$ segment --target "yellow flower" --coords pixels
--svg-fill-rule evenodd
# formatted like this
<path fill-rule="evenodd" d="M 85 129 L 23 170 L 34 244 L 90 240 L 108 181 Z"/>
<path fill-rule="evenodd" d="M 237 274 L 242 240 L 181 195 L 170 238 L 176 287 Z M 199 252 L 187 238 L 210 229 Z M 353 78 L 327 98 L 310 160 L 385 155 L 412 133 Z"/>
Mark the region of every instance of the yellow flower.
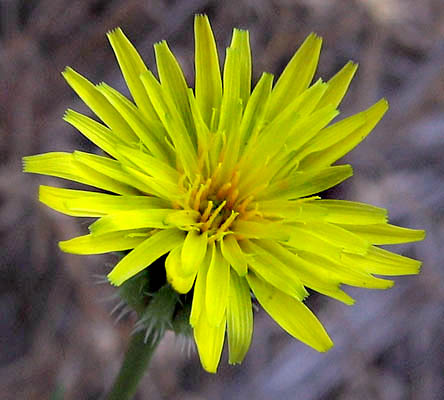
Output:
<path fill-rule="evenodd" d="M 159 78 L 153 75 L 120 29 L 110 32 L 108 36 L 133 99 L 134 103 L 106 84 L 95 85 L 68 67 L 63 74 L 68 83 L 104 124 L 71 110 L 63 118 L 110 156 L 102 156 L 76 151 L 72 153 L 53 152 L 24 158 L 24 171 L 50 175 L 97 187 L 107 193 L 40 186 L 40 201 L 58 211 L 73 216 L 98 218 L 90 227 L 87 235 L 60 242 L 62 251 L 78 254 L 94 254 L 130 249 L 107 276 L 117 287 L 167 253 L 165 267 L 168 281 L 177 292 L 183 294 L 193 291 L 190 321 L 203 367 L 210 372 L 216 372 L 227 330 L 230 363 L 241 363 L 250 345 L 253 325 L 251 292 L 266 311 L 290 334 L 318 351 L 327 351 L 333 344 L 320 322 L 303 303 L 309 288 L 351 305 L 354 300 L 340 288 L 340 284 L 379 289 L 391 287 L 394 283 L 371 275 L 417 274 L 421 263 L 374 246 L 422 240 L 425 232 L 389 225 L 385 209 L 355 202 L 323 199 L 314 195 L 340 183 L 352 175 L 351 165 L 332 165 L 367 136 L 388 109 L 387 101 L 383 99 L 364 111 L 330 125 L 339 113 L 337 109 L 357 68 L 356 64 L 349 62 L 328 82 L 318 81 L 311 85 L 321 49 L 321 38 L 313 34 L 308 36 L 273 86 L 273 75 L 264 73 L 251 91 L 251 59 L 248 31 L 235 29 L 221 76 L 216 45 L 207 16 L 198 15 L 195 19 L 195 90 L 189 89 L 179 64 L 165 41 L 154 45 Z"/>

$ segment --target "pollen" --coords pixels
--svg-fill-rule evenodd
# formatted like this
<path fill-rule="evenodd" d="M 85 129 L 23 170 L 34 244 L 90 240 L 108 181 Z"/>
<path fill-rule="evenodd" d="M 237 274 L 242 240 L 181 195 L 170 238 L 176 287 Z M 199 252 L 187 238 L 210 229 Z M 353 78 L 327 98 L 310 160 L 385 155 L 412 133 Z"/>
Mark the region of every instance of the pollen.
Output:
<path fill-rule="evenodd" d="M 255 209 L 248 209 L 248 207 L 254 199 L 254 196 L 250 196 L 241 202 L 237 201 L 239 197 L 239 188 L 240 174 L 238 170 L 234 171 L 230 180 L 217 186 L 213 183 L 218 179 L 223 168 L 223 162 L 219 162 L 216 167 L 214 173 L 209 177 L 205 179 L 203 175 L 198 174 L 197 177 L 189 187 L 184 196 L 187 199 L 183 207 L 184 210 L 191 209 L 199 212 L 199 217 L 197 218 L 196 225 L 201 233 L 208 232 L 208 243 L 223 239 L 226 234 L 230 233 L 230 227 L 236 219 L 247 219 L 256 215 Z M 187 180 L 183 174 L 180 180 L 182 187 Z"/>

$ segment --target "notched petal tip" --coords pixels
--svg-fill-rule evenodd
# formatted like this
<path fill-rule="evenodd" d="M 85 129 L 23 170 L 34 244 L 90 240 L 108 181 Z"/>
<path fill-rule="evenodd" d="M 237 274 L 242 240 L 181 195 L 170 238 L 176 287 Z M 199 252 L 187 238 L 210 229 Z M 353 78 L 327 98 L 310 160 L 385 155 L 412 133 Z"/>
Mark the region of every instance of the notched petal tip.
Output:
<path fill-rule="evenodd" d="M 167 40 L 163 39 L 156 42 L 155 42 L 153 46 L 155 50 L 158 49 L 166 47 L 168 48 Z"/>
<path fill-rule="evenodd" d="M 111 284 L 116 287 L 118 287 L 122 285 L 126 280 L 127 279 L 122 279 L 122 278 L 121 274 L 117 273 L 116 274 L 114 268 L 107 276 L 108 279 L 110 283 Z"/>
<path fill-rule="evenodd" d="M 110 29 L 106 34 L 109 39 L 113 38 L 113 37 L 118 35 L 120 36 L 124 36 L 123 30 L 119 27 L 115 27 L 115 28 Z"/>
<path fill-rule="evenodd" d="M 121 286 L 121 284 L 124 283 L 117 280 L 115 280 L 115 279 L 111 274 L 110 272 L 107 276 L 108 281 L 112 286 L 117 287 Z"/>
<path fill-rule="evenodd" d="M 72 109 L 69 108 L 65 110 L 62 118 L 64 121 L 69 122 L 69 120 L 72 116 L 76 114 L 76 112 Z"/>
<path fill-rule="evenodd" d="M 22 172 L 29 172 L 28 169 L 28 163 L 29 157 L 32 157 L 30 156 L 24 156 L 26 157 L 22 157 L 21 163 L 22 167 Z"/>
<path fill-rule="evenodd" d="M 71 67 L 70 66 L 66 66 L 62 72 L 61 73 L 61 74 L 65 80 L 69 83 L 69 79 L 72 77 L 80 76 L 81 78 L 81 75 Z"/>
<path fill-rule="evenodd" d="M 245 29 L 239 28 L 234 28 L 233 31 L 239 33 L 237 34 L 249 35 L 249 31 Z"/>
<path fill-rule="evenodd" d="M 195 22 L 199 20 L 209 20 L 207 14 L 203 13 L 196 13 L 194 17 Z"/>

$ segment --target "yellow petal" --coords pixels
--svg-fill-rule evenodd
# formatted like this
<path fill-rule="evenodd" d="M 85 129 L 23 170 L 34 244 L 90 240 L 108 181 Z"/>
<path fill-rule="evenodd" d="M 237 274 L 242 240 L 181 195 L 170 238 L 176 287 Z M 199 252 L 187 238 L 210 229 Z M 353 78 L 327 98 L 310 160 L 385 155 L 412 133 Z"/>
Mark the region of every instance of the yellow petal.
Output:
<path fill-rule="evenodd" d="M 240 97 L 241 81 L 241 75 L 243 68 L 241 62 L 241 49 L 237 47 L 231 47 L 227 49 L 224 69 L 223 80 L 224 84 L 218 131 L 223 133 L 226 137 L 226 145 L 224 149 L 224 160 L 222 166 L 221 179 L 226 180 L 227 174 L 231 171 L 237 160 L 240 148 L 241 140 L 238 131 L 242 115 L 243 104 Z"/>
<path fill-rule="evenodd" d="M 68 215 L 84 217 L 100 217 L 113 212 L 131 210 L 161 208 L 166 208 L 168 205 L 164 200 L 153 197 L 145 196 L 119 196 L 87 191 L 66 189 L 52 187 L 41 185 L 39 189 L 39 200 L 48 206 L 58 211 Z"/>
<path fill-rule="evenodd" d="M 329 105 L 319 109 L 311 114 L 309 118 L 307 117 L 306 123 L 299 126 L 293 131 L 291 137 L 287 140 L 288 151 L 298 150 L 300 148 L 311 139 L 322 129 L 328 125 L 340 112 L 331 106 Z M 307 122 L 310 120 L 311 124 Z"/>
<path fill-rule="evenodd" d="M 324 95 L 318 105 L 318 107 L 322 107 L 328 104 L 330 104 L 335 107 L 337 107 L 346 93 L 350 83 L 358 67 L 356 63 L 349 61 L 345 66 L 328 81 L 328 87 Z"/>
<path fill-rule="evenodd" d="M 146 147 L 151 154 L 164 162 L 168 162 L 169 156 L 165 141 L 163 139 L 163 131 L 158 132 L 155 126 L 150 126 L 143 117 L 142 113 L 124 96 L 114 89 L 102 82 L 97 88 L 115 108 L 117 111 L 125 120 L 137 136 L 137 137 Z"/>
<path fill-rule="evenodd" d="M 303 285 L 318 292 L 338 300 L 346 304 L 350 305 L 354 303 L 353 299 L 339 288 L 340 278 L 336 275 L 331 273 L 331 270 L 324 268 L 325 263 L 321 263 L 314 265 L 299 256 L 301 254 L 313 254 L 298 250 L 296 254 L 274 241 L 268 240 L 262 240 L 257 242 L 260 247 L 268 252 L 276 261 L 272 261 L 273 265 L 279 263 L 284 265 L 293 272 L 291 273 L 298 277 Z M 319 253 L 324 254 L 323 250 L 319 250 Z M 327 263 L 330 260 L 324 259 Z M 283 291 L 282 287 L 278 288 Z"/>
<path fill-rule="evenodd" d="M 120 194 L 137 194 L 140 192 L 130 185 L 131 181 L 126 184 L 112 179 L 95 168 L 90 168 L 83 163 L 79 162 L 73 154 L 60 152 L 54 152 L 25 157 L 23 157 L 23 168 L 24 172 L 34 173 L 48 175 L 70 180 L 103 189 L 112 192 Z"/>
<path fill-rule="evenodd" d="M 349 266 L 371 273 L 391 276 L 392 275 L 410 275 L 419 273 L 421 266 L 421 262 L 404 256 L 399 255 L 377 247 L 371 246 L 365 256 L 361 256 L 352 254 L 342 254 L 342 261 Z"/>
<path fill-rule="evenodd" d="M 165 224 L 175 226 L 182 230 L 188 230 L 186 231 L 195 230 L 199 230 L 196 226 L 197 221 L 200 217 L 200 212 L 193 210 L 182 210 L 178 209 L 175 213 L 169 213 L 165 219 Z"/>
<path fill-rule="evenodd" d="M 166 41 L 162 41 L 154 45 L 155 54 L 158 72 L 160 81 L 165 94 L 169 97 L 174 104 L 186 127 L 188 128 L 187 132 L 195 141 L 194 127 L 190 113 L 190 108 L 188 100 L 188 88 L 181 68 L 177 60 L 167 45 Z"/>
<path fill-rule="evenodd" d="M 354 129 L 347 136 L 341 135 L 334 137 L 334 144 L 322 150 L 310 154 L 301 161 L 300 166 L 301 169 L 312 169 L 321 168 L 325 166 L 330 165 L 350 151 L 360 143 L 372 130 L 381 119 L 387 110 L 389 105 L 385 99 L 381 99 L 381 100 L 358 116 L 349 117 L 351 118 L 355 117 L 358 119 L 364 117 L 366 121 L 362 124 L 358 123 L 359 126 Z M 332 132 L 335 125 L 332 125 Z"/>
<path fill-rule="evenodd" d="M 372 289 L 388 289 L 394 285 L 394 281 L 374 277 L 368 273 L 350 265 L 345 265 L 341 258 L 341 262 L 334 262 L 326 258 L 319 254 L 309 253 L 298 253 L 299 257 L 303 260 L 308 263 L 308 268 L 312 269 L 321 269 L 325 271 L 337 281 L 348 285 Z"/>
<path fill-rule="evenodd" d="M 341 200 L 334 200 L 328 199 L 326 200 L 315 200 L 309 204 L 319 206 L 326 211 L 325 220 L 331 223 L 334 223 L 348 225 L 350 224 L 355 225 L 359 225 L 383 223 L 387 221 L 387 210 L 382 208 L 363 203 Z"/>
<path fill-rule="evenodd" d="M 207 231 L 202 233 L 194 230 L 188 232 L 181 252 L 181 261 L 182 275 L 185 276 L 196 273 L 205 257 L 207 251 L 208 233 Z"/>
<path fill-rule="evenodd" d="M 289 296 L 278 289 L 268 284 L 250 272 L 247 276 L 248 282 L 259 302 L 268 314 L 286 331 L 291 335 L 320 352 L 324 352 L 330 349 L 334 344 L 319 321 L 315 316 L 301 301 Z"/>
<path fill-rule="evenodd" d="M 166 180 L 161 180 L 148 175 L 145 173 L 126 164 L 122 164 L 122 169 L 126 172 L 132 177 L 131 184 L 139 188 L 142 192 L 146 193 L 153 194 L 166 200 L 173 201 L 182 198 L 182 193 L 178 187 L 177 183 L 172 183 Z"/>
<path fill-rule="evenodd" d="M 283 263 L 260 245 L 261 241 L 256 241 L 256 242 L 244 240 L 241 244 L 243 249 L 250 254 L 248 261 L 250 269 L 253 269 L 257 275 L 261 277 L 265 281 L 291 296 L 301 300 L 308 296 L 308 293 L 296 273 L 285 264 Z"/>
<path fill-rule="evenodd" d="M 198 148 L 198 155 L 202 157 L 202 154 L 207 152 L 209 148 L 210 132 L 208 127 L 205 121 L 204 121 L 202 113 L 197 103 L 197 101 L 193 93 L 192 89 L 188 89 L 188 96 L 190 104 L 190 108 L 192 115 L 196 131 Z"/>
<path fill-rule="evenodd" d="M 113 49 L 126 82 L 133 98 L 137 105 L 147 118 L 155 119 L 156 115 L 150 100 L 140 80 L 140 75 L 148 70 L 137 51 L 124 34 L 120 28 L 114 30 L 109 32 L 107 36 Z"/>
<path fill-rule="evenodd" d="M 284 241 L 288 240 L 290 236 L 289 232 L 287 227 L 277 222 L 267 222 L 263 221 L 259 222 L 243 220 L 237 220 L 233 223 L 232 228 L 233 232 L 245 238 L 268 239 L 274 239 Z"/>
<path fill-rule="evenodd" d="M 318 109 L 324 108 L 318 106 L 321 99 L 327 90 L 329 86 L 319 78 L 318 81 L 311 86 L 305 90 L 298 96 L 293 100 L 293 104 L 296 104 L 294 111 L 302 117 L 307 116 L 311 114 Z M 336 108 L 329 105 L 329 108 Z"/>
<path fill-rule="evenodd" d="M 366 111 L 364 111 L 341 120 L 321 130 L 316 136 L 300 149 L 297 155 L 297 159 L 301 160 L 309 154 L 318 152 L 324 150 L 337 143 L 357 130 L 363 126 L 366 122 Z"/>
<path fill-rule="evenodd" d="M 196 150 L 197 142 L 195 147 L 184 122 L 180 116 L 178 111 L 173 103 L 172 99 L 165 94 L 165 89 L 159 83 L 150 71 L 141 75 L 141 79 L 149 95 L 155 109 L 174 145 L 175 150 L 186 174 L 193 181 L 194 175 L 198 170 L 198 166 Z"/>
<path fill-rule="evenodd" d="M 92 83 L 68 66 L 62 74 L 68 83 L 90 109 L 117 135 L 122 139 L 128 141 L 133 141 L 137 139 L 134 133 L 124 119 Z"/>
<path fill-rule="evenodd" d="M 194 273 L 186 276 L 183 275 L 181 257 L 182 246 L 178 246 L 169 253 L 165 261 L 165 268 L 168 281 L 175 290 L 179 293 L 183 294 L 188 293 L 191 289 L 193 285 L 197 272 L 197 268 Z"/>
<path fill-rule="evenodd" d="M 228 263 L 222 255 L 217 245 L 213 244 L 212 247 L 212 257 L 207 276 L 206 285 L 205 303 L 208 323 L 213 326 L 219 326 L 225 318 L 228 299 L 230 276 L 230 267 Z"/>
<path fill-rule="evenodd" d="M 258 206 L 258 211 L 262 213 L 264 216 L 271 217 L 279 217 L 287 221 L 311 221 L 309 220 L 323 221 L 326 219 L 328 214 L 326 210 L 320 206 L 318 206 L 316 201 L 311 202 L 296 200 L 265 200 L 257 202 Z"/>
<path fill-rule="evenodd" d="M 242 102 L 244 109 L 250 96 L 251 88 L 251 74 L 252 66 L 249 33 L 248 31 L 239 29 L 234 29 L 233 32 L 232 41 L 230 47 L 238 49 L 239 55 L 240 67 L 238 71 L 239 77 L 239 96 Z"/>
<path fill-rule="evenodd" d="M 205 302 L 206 286 L 207 274 L 212 257 L 212 251 L 207 251 L 206 255 L 197 274 L 197 276 L 194 288 L 193 295 L 192 305 L 190 317 L 190 326 L 195 327 L 199 320 L 199 318 L 202 312 L 205 312 Z"/>
<path fill-rule="evenodd" d="M 278 114 L 299 94 L 308 87 L 312 79 L 316 69 L 319 57 L 322 42 L 321 38 L 312 33 L 306 38 L 304 42 L 294 55 L 284 70 L 273 90 L 270 102 L 267 119 L 272 120 Z"/>
<path fill-rule="evenodd" d="M 244 112 L 239 130 L 239 136 L 241 144 L 240 149 L 244 149 L 251 136 L 255 135 L 262 127 L 264 120 L 269 98 L 271 91 L 273 79 L 273 75 L 268 73 L 263 73 L 256 85 L 247 104 Z"/>
<path fill-rule="evenodd" d="M 92 234 L 81 236 L 68 240 L 59 242 L 60 249 L 65 252 L 75 254 L 99 254 L 116 251 L 122 251 L 136 248 L 138 246 L 147 239 L 148 233 L 134 230 L 131 231 L 106 233 L 102 235 L 92 235 Z"/>
<path fill-rule="evenodd" d="M 256 197 L 261 200 L 264 199 L 295 199 L 316 194 L 340 183 L 353 175 L 353 168 L 349 165 L 340 165 L 317 170 L 296 172 L 293 173 L 286 178 L 273 183 Z"/>
<path fill-rule="evenodd" d="M 140 209 L 139 210 L 121 211 L 102 217 L 89 226 L 90 232 L 94 234 L 101 234 L 116 231 L 132 229 L 148 228 L 152 229 L 153 228 L 164 229 L 168 227 L 165 221 L 169 214 L 177 213 L 179 210 L 169 209 L 150 209 L 146 210 Z"/>
<path fill-rule="evenodd" d="M 240 98 L 240 72 L 241 68 L 240 51 L 238 48 L 229 47 L 226 51 L 226 57 L 223 75 L 223 92 L 218 130 L 225 133 L 228 137 L 232 134 L 237 134 L 236 130 L 231 128 L 237 127 L 240 122 L 240 118 L 242 114 L 242 106 Z"/>
<path fill-rule="evenodd" d="M 235 271 L 231 270 L 230 279 L 230 287 L 227 311 L 227 327 L 229 351 L 229 364 L 236 364 L 242 362 L 250 346 L 253 330 L 253 318 L 251 298 L 248 284 L 245 278 L 239 277 Z"/>
<path fill-rule="evenodd" d="M 207 15 L 196 15 L 194 22 L 195 40 L 195 67 L 196 71 L 195 86 L 196 100 L 201 112 L 203 118 L 208 127 L 210 127 L 211 118 L 213 114 L 213 109 L 219 109 L 222 96 L 222 84 L 217 50 L 216 45 L 209 21 Z"/>
<path fill-rule="evenodd" d="M 70 199 L 66 201 L 66 208 L 78 213 L 83 213 L 83 216 L 102 216 L 110 214 L 113 214 L 124 211 L 146 210 L 163 209 L 168 208 L 169 204 L 165 200 L 149 196 L 118 196 L 103 194 L 98 194 L 98 196 L 84 196 Z"/>
<path fill-rule="evenodd" d="M 220 118 L 218 130 L 225 131 L 229 130 L 232 123 L 232 120 L 231 116 L 233 108 L 237 106 L 240 102 L 240 72 L 242 68 L 240 57 L 240 51 L 238 48 L 230 47 L 226 49 L 226 57 L 223 74 L 223 94 L 221 106 Z"/>
<path fill-rule="evenodd" d="M 206 313 L 202 310 L 198 321 L 194 327 L 194 336 L 198 351 L 198 352 L 202 365 L 207 372 L 215 373 L 217 370 L 221 355 L 224 341 L 226 326 L 226 319 L 225 315 L 219 325 L 215 326 L 209 323 Z"/>
<path fill-rule="evenodd" d="M 338 113 L 330 105 L 327 110 L 323 110 L 315 116 L 303 115 L 310 113 L 325 90 L 325 84 L 315 84 L 313 87 L 307 90 L 301 95 L 296 97 L 272 122 L 267 124 L 258 135 L 257 129 L 254 134 L 250 139 L 247 146 L 244 157 L 240 164 L 240 168 L 243 176 L 243 182 L 247 178 L 248 183 L 243 183 L 245 192 L 260 179 L 266 181 L 272 177 L 276 171 L 269 171 L 269 167 L 264 171 L 263 164 L 256 161 L 259 159 L 270 159 L 277 162 L 274 168 L 278 170 L 282 169 L 282 165 L 280 153 L 289 151 L 290 142 L 294 141 L 300 137 L 303 142 L 308 140 L 331 120 Z"/>
<path fill-rule="evenodd" d="M 78 190 L 65 189 L 41 185 L 39 188 L 39 200 L 44 204 L 59 212 L 73 216 L 101 216 L 101 213 L 85 213 L 81 211 L 73 210 L 69 207 L 66 206 L 67 201 L 77 198 L 85 198 L 90 199 L 101 198 L 106 195 L 100 193 Z"/>
<path fill-rule="evenodd" d="M 223 256 L 235 270 L 239 276 L 244 276 L 247 272 L 247 262 L 246 258 L 241 249 L 236 239 L 231 235 L 227 235 L 220 241 L 221 251 Z"/>
<path fill-rule="evenodd" d="M 291 232 L 290 239 L 285 244 L 293 248 L 297 251 L 300 250 L 315 253 L 320 253 L 324 256 L 333 260 L 339 260 L 341 255 L 341 248 L 333 244 L 324 237 L 316 234 L 312 230 L 304 229 L 304 225 L 302 224 L 298 226 L 291 227 Z"/>
<path fill-rule="evenodd" d="M 316 222 L 312 221 L 305 224 L 299 224 L 298 229 L 309 232 L 320 239 L 346 251 L 357 254 L 366 254 L 370 245 L 369 241 L 351 231 L 348 227 L 353 227 L 353 225 L 345 225 L 341 227 L 335 224 Z"/>
<path fill-rule="evenodd" d="M 157 232 L 143 242 L 126 256 L 122 258 L 107 276 L 110 282 L 114 285 L 119 286 L 128 279 L 135 275 L 142 270 L 146 268 L 160 257 L 179 245 L 184 239 L 184 233 L 177 229 L 169 229 Z"/>
<path fill-rule="evenodd" d="M 389 224 L 374 224 L 370 225 L 343 225 L 344 228 L 356 235 L 373 244 L 379 245 L 384 244 L 395 244 L 404 243 L 423 240 L 425 237 L 425 231 L 400 227 Z"/>
<path fill-rule="evenodd" d="M 123 145 L 116 145 L 115 150 L 119 156 L 119 159 L 123 159 L 128 162 L 138 167 L 141 172 L 146 173 L 160 181 L 166 182 L 177 185 L 180 178 L 178 171 L 167 163 L 162 161 L 155 157 L 149 155 L 142 151 Z"/>
<path fill-rule="evenodd" d="M 69 123 L 81 132 L 87 138 L 110 155 L 116 158 L 117 153 L 115 151 L 115 147 L 117 143 L 123 143 L 118 136 L 114 134 L 112 130 L 86 116 L 69 109 L 68 108 L 63 118 L 67 122 Z"/>
<path fill-rule="evenodd" d="M 88 153 L 83 152 L 79 151 L 74 151 L 73 155 L 73 159 L 89 168 L 87 169 L 98 171 L 102 174 L 112 179 L 122 183 L 127 184 L 141 191 L 144 191 L 144 186 L 140 184 L 140 182 L 131 178 L 131 176 L 122 168 L 122 164 L 119 162 L 110 158 Z"/>

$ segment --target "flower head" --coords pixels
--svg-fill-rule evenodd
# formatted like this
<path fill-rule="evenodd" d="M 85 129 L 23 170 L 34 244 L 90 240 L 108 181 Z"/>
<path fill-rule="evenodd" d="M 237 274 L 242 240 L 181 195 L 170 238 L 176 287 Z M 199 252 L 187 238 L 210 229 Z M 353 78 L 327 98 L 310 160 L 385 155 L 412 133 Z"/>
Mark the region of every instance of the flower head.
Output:
<path fill-rule="evenodd" d="M 421 263 L 374 246 L 422 240 L 425 232 L 389 225 L 385 209 L 356 202 L 322 199 L 317 194 L 338 184 L 352 175 L 351 165 L 332 165 L 367 136 L 389 107 L 385 99 L 381 100 L 365 111 L 331 124 L 339 113 L 337 109 L 357 68 L 356 64 L 349 62 L 329 81 L 311 84 L 320 53 L 321 39 L 313 33 L 305 40 L 275 84 L 273 75 L 264 73 L 251 91 L 251 57 L 248 31 L 235 29 L 221 75 L 215 41 L 207 17 L 198 14 L 195 19 L 195 90 L 189 88 L 177 61 L 165 41 L 155 44 L 158 79 L 147 68 L 120 28 L 110 32 L 108 36 L 134 102 L 104 83 L 95 85 L 68 67 L 63 73 L 64 78 L 103 123 L 69 109 L 63 118 L 109 155 L 104 156 L 77 151 L 70 153 L 57 152 L 25 157 L 23 170 L 72 180 L 104 190 L 97 192 L 40 186 L 40 200 L 57 211 L 74 216 L 99 218 L 89 226 L 89 234 L 59 243 L 63 251 L 78 254 L 95 254 L 130 249 L 108 275 L 109 281 L 117 287 L 166 254 L 165 268 L 168 281 L 178 294 L 192 293 L 190 321 L 203 367 L 212 373 L 217 369 L 226 331 L 228 338 L 230 363 L 241 362 L 250 346 L 253 324 L 251 292 L 266 311 L 290 334 L 319 351 L 327 351 L 333 344 L 319 321 L 303 303 L 309 288 L 350 305 L 354 300 L 340 288 L 341 284 L 378 289 L 391 287 L 393 282 L 372 275 L 417 274 Z"/>

